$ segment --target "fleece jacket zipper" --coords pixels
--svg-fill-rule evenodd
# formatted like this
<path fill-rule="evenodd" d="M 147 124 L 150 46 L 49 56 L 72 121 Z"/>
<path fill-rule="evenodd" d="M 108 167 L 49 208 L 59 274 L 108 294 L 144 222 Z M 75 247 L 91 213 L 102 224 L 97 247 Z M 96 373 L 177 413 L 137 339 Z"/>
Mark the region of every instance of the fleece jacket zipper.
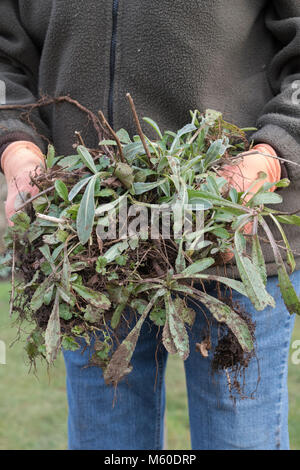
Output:
<path fill-rule="evenodd" d="M 113 127 L 114 123 L 113 122 L 113 97 L 114 89 L 115 67 L 116 46 L 117 28 L 117 18 L 118 12 L 119 0 L 113 0 L 112 13 L 112 35 L 111 40 L 110 63 L 110 83 L 108 103 L 108 119 L 111 126 Z"/>

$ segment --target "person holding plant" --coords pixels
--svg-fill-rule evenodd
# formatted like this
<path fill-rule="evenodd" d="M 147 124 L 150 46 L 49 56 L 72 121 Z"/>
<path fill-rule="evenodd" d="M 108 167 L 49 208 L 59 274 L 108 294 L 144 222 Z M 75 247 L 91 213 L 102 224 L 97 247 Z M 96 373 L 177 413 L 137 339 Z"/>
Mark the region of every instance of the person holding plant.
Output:
<path fill-rule="evenodd" d="M 243 155 L 238 165 L 225 167 L 223 174 L 238 191 L 247 190 L 262 172 L 267 176 L 256 184 L 279 181 L 284 170 L 292 184 L 283 190 L 284 201 L 278 208 L 289 213 L 299 210 L 300 158 L 300 111 L 298 93 L 300 74 L 300 5 L 298 0 L 229 0 L 225 3 L 218 0 L 181 2 L 177 1 L 89 1 L 83 10 L 81 1 L 67 2 L 21 0 L 2 0 L 0 6 L 0 79 L 6 88 L 6 105 L 0 107 L 0 143 L 1 167 L 6 177 L 8 189 L 6 212 L 8 221 L 24 200 L 39 191 L 30 185 L 30 173 L 44 165 L 45 141 L 51 141 L 60 155 L 72 151 L 74 129 L 80 132 L 88 148 L 97 148 L 99 138 L 84 114 L 65 103 L 52 106 L 36 107 L 29 120 L 24 120 L 16 106 L 36 102 L 39 96 L 70 96 L 95 112 L 101 108 L 115 130 L 123 127 L 134 133 L 134 124 L 124 95 L 130 91 L 140 114 L 150 116 L 166 128 L 175 130 L 186 121 L 190 109 L 216 108 L 226 119 L 240 126 L 256 126 L 258 130 L 249 135 L 255 150 Z M 192 350 L 185 364 L 189 404 L 192 449 L 289 449 L 287 371 L 289 345 L 294 319 L 287 311 L 280 295 L 272 251 L 266 244 L 264 253 L 268 270 L 268 290 L 276 300 L 276 308 L 257 313 L 248 300 L 237 294 L 234 300 L 240 302 L 256 323 L 257 353 L 260 381 L 257 387 L 257 361 L 253 359 L 246 372 L 247 395 L 255 391 L 253 400 L 238 400 L 235 405 L 229 398 L 226 376 L 211 377 L 211 361 Z M 161 449 L 163 445 L 163 420 L 165 404 L 164 376 L 167 359 L 166 351 L 157 350 L 156 330 L 145 324 L 133 360 L 134 372 L 117 387 L 117 404 L 112 408 L 114 390 L 105 386 L 98 369 L 84 367 L 88 361 L 88 352 L 65 352 L 69 409 L 69 448 L 77 449 Z M 296 229 L 291 226 L 286 232 L 295 253 L 300 253 L 300 241 Z M 300 257 L 296 255 L 296 268 L 291 277 L 296 290 L 300 294 Z M 205 325 L 198 314 L 190 342 L 195 343 Z"/>

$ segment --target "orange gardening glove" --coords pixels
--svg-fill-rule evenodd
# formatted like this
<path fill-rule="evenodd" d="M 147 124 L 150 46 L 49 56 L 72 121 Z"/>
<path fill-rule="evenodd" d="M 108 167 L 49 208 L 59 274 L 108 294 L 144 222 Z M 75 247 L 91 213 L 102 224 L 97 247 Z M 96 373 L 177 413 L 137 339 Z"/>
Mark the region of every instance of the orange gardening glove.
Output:
<path fill-rule="evenodd" d="M 245 153 L 240 163 L 236 165 L 225 165 L 222 169 L 219 174 L 228 180 L 229 185 L 237 190 L 238 192 L 245 191 L 259 178 L 259 173 L 263 172 L 267 175 L 265 179 L 259 180 L 251 189 L 244 199 L 246 203 L 261 187 L 264 183 L 269 182 L 275 183 L 279 181 L 281 177 L 281 169 L 279 160 L 268 155 L 278 156 L 275 151 L 269 144 L 258 144 L 251 149 L 250 151 Z M 232 252 L 228 251 L 222 257 L 225 263 L 230 261 L 234 256 Z M 243 230 L 245 234 L 250 234 L 252 230 L 252 222 L 245 225 Z M 275 191 L 276 187 L 274 185 L 269 191 Z M 254 150 L 260 153 L 255 154 L 250 154 Z"/>
<path fill-rule="evenodd" d="M 31 185 L 30 175 L 36 168 L 38 172 L 45 166 L 43 152 L 34 143 L 27 141 L 17 141 L 8 145 L 8 146 L 4 151 L 1 158 L 1 166 L 6 178 L 7 186 L 7 197 L 5 205 L 6 217 L 10 226 L 14 224 L 9 220 L 19 207 L 28 199 L 39 192 L 37 187 Z"/>

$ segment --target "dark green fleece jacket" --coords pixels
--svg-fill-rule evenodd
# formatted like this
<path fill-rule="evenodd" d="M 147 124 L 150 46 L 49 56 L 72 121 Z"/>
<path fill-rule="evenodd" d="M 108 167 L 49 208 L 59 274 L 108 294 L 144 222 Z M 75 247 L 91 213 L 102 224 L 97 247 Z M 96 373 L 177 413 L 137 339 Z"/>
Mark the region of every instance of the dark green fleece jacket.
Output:
<path fill-rule="evenodd" d="M 300 38 L 300 0 L 72 0 L 0 0 L 0 89 L 6 86 L 6 103 L 32 103 L 41 94 L 56 96 L 67 94 L 95 112 L 101 108 L 115 129 L 126 128 L 133 133 L 134 127 L 125 94 L 130 91 L 141 116 L 149 116 L 158 122 L 161 127 L 175 130 L 189 120 L 189 110 L 212 108 L 223 112 L 224 118 L 241 126 L 255 126 L 259 129 L 253 136 L 254 140 L 271 144 L 282 157 L 300 164 Z M 75 129 L 81 132 L 87 145 L 94 148 L 98 143 L 98 138 L 86 116 L 67 103 L 41 108 L 33 120 L 36 130 L 21 120 L 19 111 L 0 110 L 0 147 L 16 139 L 28 138 L 44 146 L 39 134 L 49 136 L 59 154 L 71 153 Z M 287 170 L 291 183 L 291 187 L 281 190 L 285 202 L 277 207 L 287 212 L 300 209 L 300 167 L 287 162 Z M 288 227 L 287 234 L 294 250 L 298 253 L 297 262 L 300 268 L 300 228 Z M 269 274 L 275 273 L 272 252 L 266 247 Z"/>

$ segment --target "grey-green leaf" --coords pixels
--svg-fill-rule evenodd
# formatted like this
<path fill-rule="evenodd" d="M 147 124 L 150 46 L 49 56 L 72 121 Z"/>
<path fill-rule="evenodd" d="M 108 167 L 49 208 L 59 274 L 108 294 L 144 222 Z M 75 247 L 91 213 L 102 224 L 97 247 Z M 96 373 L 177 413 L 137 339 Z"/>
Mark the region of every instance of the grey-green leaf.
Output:
<path fill-rule="evenodd" d="M 182 275 L 188 277 L 194 274 L 198 273 L 207 269 L 215 263 L 215 260 L 212 258 L 204 258 L 206 259 L 199 260 L 195 262 L 186 268 L 182 273 Z"/>
<path fill-rule="evenodd" d="M 258 236 L 257 234 L 253 236 L 252 243 L 252 261 L 254 265 L 257 269 L 261 276 L 264 285 L 266 285 L 267 281 L 267 274 L 265 261 L 261 246 L 259 240 Z"/>
<path fill-rule="evenodd" d="M 53 307 L 47 326 L 45 334 L 46 358 L 49 364 L 52 364 L 56 358 L 58 352 L 60 347 L 61 337 L 60 327 L 59 304 L 59 294 L 57 291 Z"/>
<path fill-rule="evenodd" d="M 165 296 L 165 305 L 167 317 L 165 327 L 170 333 L 171 338 L 167 338 L 166 330 L 163 335 L 163 341 L 166 348 L 169 352 L 173 353 L 175 346 L 176 353 L 185 361 L 189 355 L 189 342 L 187 333 L 183 319 L 179 315 L 175 306 L 172 298 L 169 292 Z"/>
<path fill-rule="evenodd" d="M 158 187 L 162 185 L 166 180 L 165 179 L 151 183 L 146 183 L 138 182 L 133 184 L 134 190 L 136 195 L 139 195 L 149 191 Z"/>
<path fill-rule="evenodd" d="M 92 157 L 88 150 L 83 146 L 81 145 L 77 147 L 77 151 L 81 159 L 87 168 L 89 168 L 91 172 L 95 174 L 97 173 L 97 169 L 94 162 Z"/>
<path fill-rule="evenodd" d="M 274 308 L 275 304 L 274 300 L 272 297 L 267 291 L 262 280 L 260 272 L 256 268 L 249 258 L 246 257 L 243 252 L 243 239 L 242 235 L 238 231 L 235 234 L 235 250 L 234 250 L 237 267 L 239 271 L 241 278 L 248 296 L 254 306 L 258 310 L 264 310 L 268 305 Z"/>
<path fill-rule="evenodd" d="M 78 212 L 76 220 L 76 225 L 77 229 L 78 237 L 83 246 L 90 238 L 93 226 L 95 214 L 95 204 L 94 195 L 96 180 L 96 175 L 92 178 L 91 178 L 82 198 Z"/>
<path fill-rule="evenodd" d="M 116 385 L 130 370 L 130 362 L 137 343 L 138 338 L 143 324 L 148 314 L 152 308 L 156 301 L 159 296 L 164 293 L 158 291 L 148 304 L 139 319 L 135 326 L 114 353 L 104 373 L 104 377 L 106 384 L 111 384 Z"/>
<path fill-rule="evenodd" d="M 55 183 L 55 189 L 58 195 L 66 202 L 68 202 L 68 190 L 64 182 L 60 180 L 56 180 Z"/>
<path fill-rule="evenodd" d="M 74 284 L 72 284 L 72 288 L 84 299 L 93 306 L 98 308 L 102 310 L 107 310 L 109 309 L 111 304 L 109 300 L 104 293 L 97 292 L 89 288 L 82 285 Z"/>
<path fill-rule="evenodd" d="M 277 204 L 282 202 L 282 198 L 279 194 L 270 192 L 267 192 L 263 193 L 259 193 L 251 198 L 251 205 L 270 204 Z"/>
<path fill-rule="evenodd" d="M 161 140 L 163 137 L 159 127 L 157 123 L 150 118 L 146 117 L 144 117 L 143 120 L 149 124 L 155 131 Z"/>
<path fill-rule="evenodd" d="M 69 201 L 72 201 L 74 198 L 80 191 L 90 180 L 90 179 L 94 177 L 91 176 L 90 177 L 80 180 L 71 190 L 68 196 Z"/>
<path fill-rule="evenodd" d="M 218 322 L 226 324 L 236 337 L 240 345 L 245 352 L 250 352 L 253 350 L 254 346 L 251 333 L 246 322 L 233 310 L 230 307 L 219 300 L 205 293 L 194 289 L 193 289 L 191 293 L 189 288 L 185 286 L 181 286 L 175 289 L 176 290 L 182 292 L 187 292 L 190 296 L 195 298 L 204 304 Z"/>

